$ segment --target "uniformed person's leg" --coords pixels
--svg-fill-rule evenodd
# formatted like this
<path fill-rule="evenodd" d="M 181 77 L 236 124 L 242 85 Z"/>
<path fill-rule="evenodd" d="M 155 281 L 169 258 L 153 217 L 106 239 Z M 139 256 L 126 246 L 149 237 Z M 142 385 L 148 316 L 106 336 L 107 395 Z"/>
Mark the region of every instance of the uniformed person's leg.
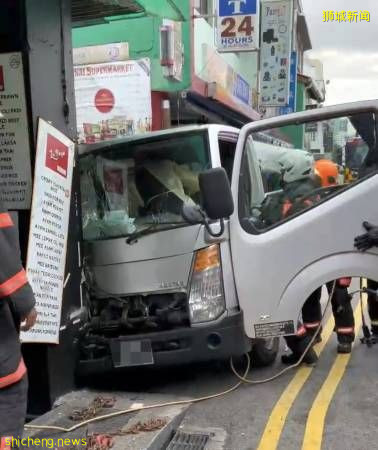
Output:
<path fill-rule="evenodd" d="M 378 336 L 378 299 L 376 295 L 369 293 L 368 294 L 368 311 L 371 323 L 371 330 L 374 335 Z M 377 290 L 378 288 L 378 283 L 372 280 L 368 280 L 367 285 L 368 289 Z"/>
<path fill-rule="evenodd" d="M 296 335 L 289 336 L 285 336 L 285 338 L 287 345 L 292 352 L 290 355 L 284 355 L 280 358 L 284 364 L 294 364 L 299 361 L 300 358 L 305 351 L 309 344 L 313 336 L 309 334 L 306 329 L 302 324 L 298 324 L 298 329 Z M 307 350 L 302 362 L 308 364 L 315 364 L 318 359 L 317 355 L 312 346 Z"/>
<path fill-rule="evenodd" d="M 335 321 L 335 330 L 337 334 L 338 342 L 338 353 L 350 353 L 352 348 L 352 344 L 355 338 L 355 324 L 353 310 L 351 303 L 352 297 L 349 295 L 347 287 L 340 285 L 340 281 L 338 280 L 331 300 L 333 313 Z M 329 293 L 332 291 L 333 283 L 328 283 L 327 288 Z"/>
<path fill-rule="evenodd" d="M 0 437 L 4 438 L 2 444 L 6 450 L 7 449 L 6 442 L 8 438 L 13 438 L 14 445 L 18 440 L 22 438 L 23 431 L 26 414 L 28 383 L 26 375 L 22 380 L 6 388 L 0 389 Z M 13 446 L 17 448 L 17 444 Z"/>
<path fill-rule="evenodd" d="M 313 335 L 319 328 L 320 322 L 321 324 L 322 314 L 321 303 L 320 303 L 322 288 L 320 287 L 313 292 L 308 298 L 305 303 L 302 309 L 302 314 L 303 324 L 306 329 L 308 334 Z M 321 329 L 320 329 L 315 342 L 321 342 Z"/>

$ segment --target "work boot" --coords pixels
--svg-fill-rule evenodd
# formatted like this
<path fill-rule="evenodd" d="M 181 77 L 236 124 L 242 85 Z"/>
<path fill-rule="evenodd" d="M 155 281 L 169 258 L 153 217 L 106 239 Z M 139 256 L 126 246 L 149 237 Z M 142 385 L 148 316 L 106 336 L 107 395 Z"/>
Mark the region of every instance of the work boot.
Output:
<path fill-rule="evenodd" d="M 352 349 L 352 343 L 350 342 L 340 342 L 339 344 L 338 342 L 337 352 L 340 354 L 347 354 L 351 353 Z"/>
<path fill-rule="evenodd" d="M 302 363 L 309 364 L 307 365 L 312 365 L 316 364 L 318 360 L 318 356 L 313 348 L 310 348 L 306 353 L 302 361 Z M 281 359 L 282 363 L 288 365 L 292 365 L 296 364 L 299 360 L 301 356 L 301 354 L 296 353 L 292 353 L 289 355 L 282 355 Z"/>

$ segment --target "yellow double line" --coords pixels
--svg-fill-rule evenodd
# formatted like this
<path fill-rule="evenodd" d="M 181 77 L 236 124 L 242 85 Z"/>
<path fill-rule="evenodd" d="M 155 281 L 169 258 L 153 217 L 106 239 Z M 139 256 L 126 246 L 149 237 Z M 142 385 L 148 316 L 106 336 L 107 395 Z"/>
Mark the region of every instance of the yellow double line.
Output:
<path fill-rule="evenodd" d="M 257 449 L 260 450 L 272 450 L 276 449 L 288 414 L 292 405 L 312 372 L 314 368 L 306 366 L 300 366 L 295 375 L 277 402 L 272 411 Z M 323 340 L 314 347 L 319 357 L 332 334 L 334 327 L 334 320 L 332 315 L 327 322 L 322 334 Z"/>
<path fill-rule="evenodd" d="M 311 408 L 308 416 L 304 438 L 302 446 L 302 450 L 310 450 L 321 449 L 321 445 L 326 414 L 330 403 L 338 385 L 341 380 L 351 356 L 351 354 L 338 355 L 330 371 Z M 289 412 L 295 400 L 314 369 L 313 367 L 301 366 L 275 405 L 268 420 L 257 450 L 276 450 Z M 314 346 L 318 356 L 322 353 L 332 334 L 334 327 L 334 321 L 332 315 L 327 322 L 322 334 L 323 338 L 322 342 Z M 361 310 L 359 304 L 354 311 L 356 335 L 361 327 Z"/>
<path fill-rule="evenodd" d="M 351 357 L 351 353 L 347 354 L 338 354 L 327 377 L 317 395 L 308 415 L 304 437 L 302 446 L 302 450 L 317 450 L 321 449 L 325 420 L 328 409 L 337 388 L 345 372 L 348 363 Z M 355 319 L 355 325 L 356 335 L 359 333 L 362 323 L 361 305 L 359 301 L 354 313 Z M 366 299 L 363 297 L 363 306 L 365 309 Z"/>

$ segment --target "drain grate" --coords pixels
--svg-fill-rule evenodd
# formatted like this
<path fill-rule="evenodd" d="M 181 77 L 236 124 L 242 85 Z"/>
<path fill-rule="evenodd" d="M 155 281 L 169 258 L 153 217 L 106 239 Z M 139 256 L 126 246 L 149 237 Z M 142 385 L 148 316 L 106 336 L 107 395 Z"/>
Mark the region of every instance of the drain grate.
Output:
<path fill-rule="evenodd" d="M 171 441 L 166 448 L 166 450 L 204 450 L 207 444 L 211 437 L 211 434 L 199 433 L 191 433 L 178 430 L 175 434 Z"/>

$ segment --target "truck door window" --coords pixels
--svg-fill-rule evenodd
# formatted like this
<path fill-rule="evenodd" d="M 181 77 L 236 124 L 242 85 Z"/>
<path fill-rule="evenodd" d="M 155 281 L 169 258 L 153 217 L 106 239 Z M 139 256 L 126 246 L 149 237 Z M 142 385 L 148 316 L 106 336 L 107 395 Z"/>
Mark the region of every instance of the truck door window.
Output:
<path fill-rule="evenodd" d="M 247 231 L 256 232 L 266 230 L 294 217 L 349 188 L 355 183 L 376 172 L 377 164 L 376 122 L 374 113 L 367 113 L 352 116 L 288 126 L 264 131 L 264 135 L 270 135 L 273 143 L 261 142 L 258 133 L 252 133 L 246 143 L 240 172 L 239 193 L 239 215 L 243 226 Z"/>
<path fill-rule="evenodd" d="M 227 140 L 219 139 L 219 148 L 221 163 L 222 167 L 226 170 L 230 183 L 231 183 L 232 174 L 235 154 L 236 145 L 237 141 L 237 136 L 234 140 Z"/>
<path fill-rule="evenodd" d="M 81 158 L 80 163 L 82 203 L 83 235 L 84 240 L 97 240 L 128 236 L 152 226 L 157 230 L 169 226 L 187 226 L 182 218 L 181 211 L 183 202 L 195 203 L 199 202 L 199 191 L 198 174 L 210 167 L 209 145 L 206 131 L 186 133 L 182 132 L 152 139 L 131 140 L 124 143 L 115 143 Z"/>

